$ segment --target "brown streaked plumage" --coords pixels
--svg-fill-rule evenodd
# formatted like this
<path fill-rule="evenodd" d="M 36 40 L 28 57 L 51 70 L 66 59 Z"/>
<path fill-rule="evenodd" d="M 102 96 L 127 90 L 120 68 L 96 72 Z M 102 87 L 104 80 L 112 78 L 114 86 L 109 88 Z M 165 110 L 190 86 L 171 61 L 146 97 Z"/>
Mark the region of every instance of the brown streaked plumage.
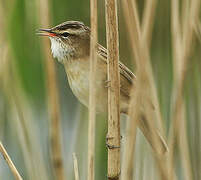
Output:
<path fill-rule="evenodd" d="M 90 49 L 90 29 L 82 23 L 77 21 L 68 21 L 49 29 L 39 29 L 39 35 L 44 35 L 49 37 L 51 41 L 51 47 L 53 56 L 58 59 L 59 62 L 63 64 L 67 75 L 69 84 L 74 94 L 79 100 L 82 103 L 88 107 L 89 93 L 89 70 L 90 66 L 89 63 L 90 59 L 89 55 Z M 96 90 L 97 96 L 96 100 L 97 102 L 97 112 L 107 112 L 107 90 L 106 86 L 107 76 L 107 50 L 99 44 L 97 46 L 97 53 L 98 57 L 97 68 Z M 120 109 L 121 113 L 127 113 L 130 97 L 130 92 L 131 88 L 135 85 L 135 81 L 136 77 L 125 65 L 120 62 L 119 64 L 120 74 Z M 151 133 L 150 129 L 146 125 L 143 119 L 138 122 L 140 122 L 139 126 L 151 145 L 153 144 L 150 134 Z M 167 147 L 164 141 L 157 131 L 155 131 L 158 140 L 160 144 L 163 151 L 167 151 Z"/>

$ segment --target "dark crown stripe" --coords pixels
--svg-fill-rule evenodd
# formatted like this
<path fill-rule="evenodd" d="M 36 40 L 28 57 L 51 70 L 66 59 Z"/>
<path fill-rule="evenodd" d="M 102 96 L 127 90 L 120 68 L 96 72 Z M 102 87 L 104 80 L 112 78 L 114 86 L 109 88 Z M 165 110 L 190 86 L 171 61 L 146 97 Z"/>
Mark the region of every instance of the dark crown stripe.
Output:
<path fill-rule="evenodd" d="M 58 30 L 62 30 L 73 29 L 77 29 L 84 28 L 85 25 L 81 22 L 75 21 L 68 21 L 63 23 L 59 25 L 58 25 L 52 29 Z"/>

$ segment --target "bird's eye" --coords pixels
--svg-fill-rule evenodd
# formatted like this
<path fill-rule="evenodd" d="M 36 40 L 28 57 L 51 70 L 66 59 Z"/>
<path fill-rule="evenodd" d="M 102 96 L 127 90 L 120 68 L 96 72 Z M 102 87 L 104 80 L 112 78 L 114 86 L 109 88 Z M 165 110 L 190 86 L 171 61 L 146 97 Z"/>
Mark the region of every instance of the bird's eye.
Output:
<path fill-rule="evenodd" d="M 69 35 L 69 33 L 65 32 L 61 34 L 63 37 L 68 37 Z"/>

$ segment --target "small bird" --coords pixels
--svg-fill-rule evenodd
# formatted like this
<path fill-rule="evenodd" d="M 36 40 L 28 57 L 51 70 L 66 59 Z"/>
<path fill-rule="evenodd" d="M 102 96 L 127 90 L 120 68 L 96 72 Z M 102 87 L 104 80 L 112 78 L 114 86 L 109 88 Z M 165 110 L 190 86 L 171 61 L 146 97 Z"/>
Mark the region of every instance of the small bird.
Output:
<path fill-rule="evenodd" d="M 46 29 L 39 29 L 37 34 L 49 37 L 51 41 L 51 50 L 54 58 L 57 58 L 59 62 L 63 64 L 66 72 L 69 84 L 74 94 L 78 99 L 81 103 L 88 107 L 89 103 L 89 87 L 90 57 L 90 28 L 86 26 L 81 22 L 77 21 L 67 21 L 52 28 Z M 96 70 L 97 74 L 96 83 L 95 85 L 96 89 L 97 112 L 107 112 L 107 90 L 106 86 L 107 78 L 107 51 L 104 47 L 97 43 L 97 57 L 98 57 Z M 120 112 L 128 114 L 128 109 L 130 97 L 130 91 L 135 82 L 136 77 L 123 63 L 119 62 L 120 78 Z M 168 149 L 166 144 L 162 137 L 156 129 L 154 132 L 149 129 L 146 123 L 144 117 L 139 122 L 139 126 L 145 136 L 153 148 L 153 142 L 152 137 L 150 133 L 155 133 L 159 145 L 163 152 L 166 152 Z"/>

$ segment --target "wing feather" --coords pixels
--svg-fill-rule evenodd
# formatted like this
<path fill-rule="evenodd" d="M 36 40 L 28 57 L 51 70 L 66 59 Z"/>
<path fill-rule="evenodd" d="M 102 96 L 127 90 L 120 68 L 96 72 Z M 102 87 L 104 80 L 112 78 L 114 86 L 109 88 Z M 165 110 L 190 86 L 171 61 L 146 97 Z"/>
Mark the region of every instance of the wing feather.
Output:
<path fill-rule="evenodd" d="M 123 63 L 119 62 L 120 76 L 120 90 L 121 94 L 129 98 L 130 96 L 130 90 L 135 81 L 136 77 Z M 98 54 L 101 60 L 105 62 L 107 65 L 107 50 L 102 46 L 98 44 L 97 51 L 98 49 Z"/>

